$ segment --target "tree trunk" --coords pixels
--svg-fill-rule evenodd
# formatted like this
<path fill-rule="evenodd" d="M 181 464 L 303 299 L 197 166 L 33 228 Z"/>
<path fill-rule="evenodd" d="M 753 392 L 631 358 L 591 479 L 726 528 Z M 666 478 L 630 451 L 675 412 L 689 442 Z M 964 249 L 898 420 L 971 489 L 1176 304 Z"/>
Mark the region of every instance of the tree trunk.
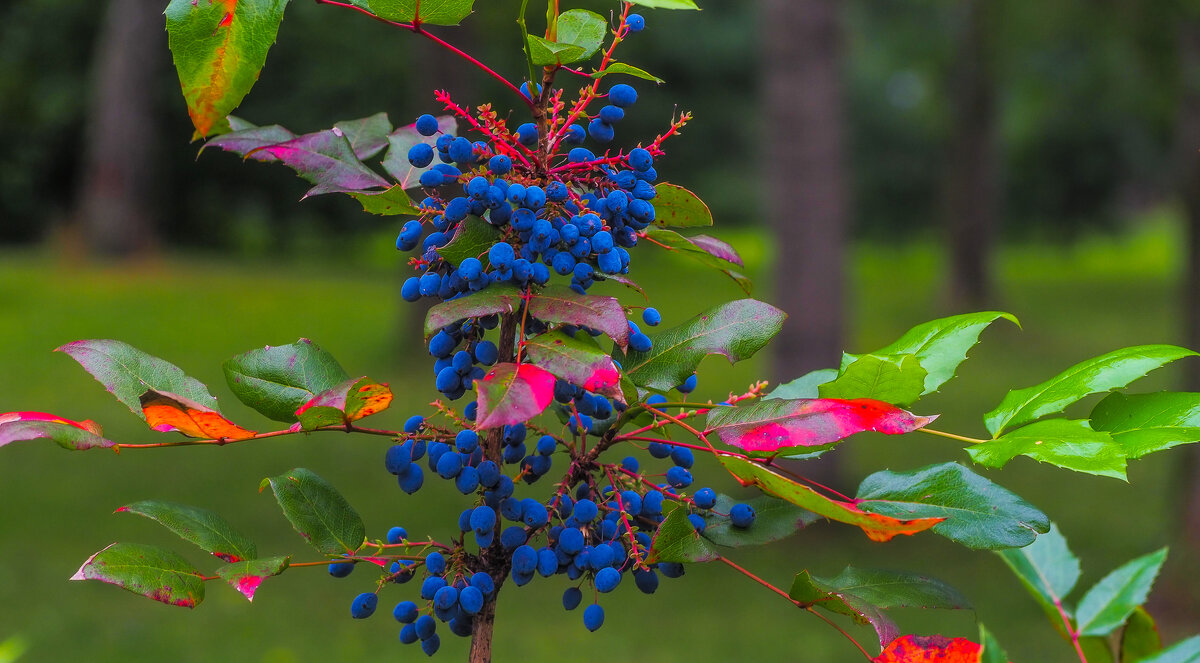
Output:
<path fill-rule="evenodd" d="M 993 293 L 990 263 L 999 205 L 999 199 L 994 70 L 990 42 L 990 27 L 995 4 L 987 0 L 967 0 L 958 7 L 962 14 L 951 87 L 952 93 L 951 134 L 946 174 L 944 178 L 945 224 L 949 256 L 948 296 L 953 310 L 980 308 L 988 303 Z"/>
<path fill-rule="evenodd" d="M 475 616 L 473 623 L 469 656 L 469 663 L 490 663 L 491 661 L 496 602 L 494 598 L 486 602 L 479 614 Z"/>
<path fill-rule="evenodd" d="M 152 160 L 158 138 L 153 119 L 153 76 L 162 40 L 161 8 L 138 0 L 110 0 L 97 44 L 85 155 L 75 218 L 89 250 L 101 255 L 123 257 L 145 252 L 155 246 L 152 204 L 148 203 L 154 190 L 154 168 Z"/>
<path fill-rule="evenodd" d="M 842 51 L 842 3 L 838 0 L 766 0 L 763 15 L 766 140 L 765 161 L 769 219 L 778 243 L 775 300 L 790 316 L 774 344 L 773 378 L 784 382 L 814 369 L 836 367 L 843 347 L 845 285 L 844 254 L 848 221 L 843 126 Z"/>

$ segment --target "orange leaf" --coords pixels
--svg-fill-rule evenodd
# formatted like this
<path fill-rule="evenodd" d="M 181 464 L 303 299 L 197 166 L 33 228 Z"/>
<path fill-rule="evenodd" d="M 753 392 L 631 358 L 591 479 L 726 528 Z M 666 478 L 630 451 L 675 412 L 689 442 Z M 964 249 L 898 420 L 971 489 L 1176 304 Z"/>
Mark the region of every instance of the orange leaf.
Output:
<path fill-rule="evenodd" d="M 393 394 L 386 383 L 375 383 L 369 378 L 365 376 L 358 378 L 352 378 L 319 394 L 297 409 L 295 413 L 303 429 L 311 429 L 323 426 L 346 424 L 379 412 L 387 408 L 393 400 Z"/>
<path fill-rule="evenodd" d="M 218 412 L 178 395 L 150 390 L 143 394 L 140 399 L 141 405 L 148 424 L 153 430 L 164 432 L 176 431 L 190 437 L 206 439 L 225 439 L 240 440 L 256 436 L 255 432 L 240 427 L 226 419 Z"/>
<path fill-rule="evenodd" d="M 879 656 L 872 660 L 876 663 L 978 663 L 982 652 L 982 646 L 964 638 L 947 638 L 943 636 L 925 636 L 907 635 L 893 641 Z"/>
<path fill-rule="evenodd" d="M 89 420 L 78 422 L 47 413 L 26 411 L 0 414 L 0 424 L 21 421 L 40 421 L 70 425 L 97 435 L 102 435 L 102 429 L 96 422 Z"/>

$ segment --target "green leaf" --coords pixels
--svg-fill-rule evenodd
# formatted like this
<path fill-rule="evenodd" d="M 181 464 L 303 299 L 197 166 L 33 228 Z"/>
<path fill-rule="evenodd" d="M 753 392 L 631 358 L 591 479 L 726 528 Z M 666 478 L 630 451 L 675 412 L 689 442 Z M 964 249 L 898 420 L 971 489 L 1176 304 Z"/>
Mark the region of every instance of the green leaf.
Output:
<path fill-rule="evenodd" d="M 751 357 L 767 343 L 781 328 L 786 314 L 771 305 L 751 299 L 742 299 L 719 305 L 676 327 L 666 330 L 654 337 L 653 348 L 648 352 L 629 351 L 622 362 L 625 372 L 635 384 L 664 392 L 684 382 L 696 369 L 703 358 L 711 354 L 722 354 L 732 363 Z"/>
<path fill-rule="evenodd" d="M 524 422 L 540 414 L 553 400 L 554 376 L 546 370 L 531 364 L 502 363 L 495 366 L 481 379 L 475 382 L 478 406 L 476 429 L 481 430 Z"/>
<path fill-rule="evenodd" d="M 1194 636 L 1185 640 L 1181 641 L 1157 654 L 1144 659 L 1138 659 L 1135 663 L 1200 663 L 1200 636 Z"/>
<path fill-rule="evenodd" d="M 67 354 L 77 361 L 120 401 L 138 416 L 145 420 L 140 399 L 147 390 L 173 393 L 217 411 L 217 401 L 202 383 L 188 376 L 179 368 L 163 360 L 145 353 L 123 342 L 112 340 L 82 340 L 66 344 L 56 349 Z"/>
<path fill-rule="evenodd" d="M 441 161 L 435 159 L 434 163 L 424 168 L 415 168 L 408 160 L 408 153 L 413 146 L 419 143 L 425 143 L 435 147 L 439 134 L 457 135 L 457 119 L 452 115 L 437 116 L 439 133 L 426 137 L 416 131 L 415 123 L 398 128 L 388 136 L 388 150 L 381 164 L 385 171 L 395 179 L 403 189 L 411 189 L 419 186 L 420 175 Z"/>
<path fill-rule="evenodd" d="M 729 547 L 739 547 L 764 544 L 783 539 L 821 519 L 819 515 L 772 496 L 762 495 L 750 500 L 736 500 L 724 494 L 719 494 L 713 509 L 702 514 L 706 522 L 703 537 L 718 545 Z M 734 527 L 728 514 L 733 505 L 740 502 L 747 504 L 754 509 L 755 519 L 751 527 L 745 528 Z"/>
<path fill-rule="evenodd" d="M 600 48 L 607 31 L 607 22 L 601 15 L 582 9 L 572 9 L 559 15 L 556 24 L 556 41 L 551 41 L 532 35 L 528 37 L 531 56 L 534 64 L 539 65 L 567 64 L 588 59 Z"/>
<path fill-rule="evenodd" d="M 694 0 L 630 0 L 631 4 L 654 8 L 667 9 L 679 9 L 700 10 Z"/>
<path fill-rule="evenodd" d="M 347 425 L 354 421 L 379 412 L 390 406 L 394 396 L 387 384 L 376 383 L 364 376 L 357 378 L 350 378 L 335 386 L 320 393 L 296 410 L 295 414 L 303 430 L 311 430 L 325 426 L 336 425 Z"/>
<path fill-rule="evenodd" d="M 101 448 L 112 447 L 116 444 L 100 435 L 98 426 L 92 421 L 76 422 L 43 413 L 23 412 L 0 414 L 0 448 L 12 442 L 45 438 L 52 440 L 62 447 L 69 450 L 83 450 L 100 447 Z"/>
<path fill-rule="evenodd" d="M 720 557 L 710 543 L 697 532 L 687 517 L 688 509 L 672 502 L 665 519 L 660 524 L 654 536 L 651 548 L 650 559 L 657 562 L 706 562 L 715 560 Z"/>
<path fill-rule="evenodd" d="M 401 184 L 397 184 L 381 192 L 364 192 L 352 191 L 347 194 L 360 203 L 365 211 L 372 214 L 387 216 L 394 215 L 421 215 L 421 210 L 415 206 Z"/>
<path fill-rule="evenodd" d="M 137 514 L 154 520 L 184 539 L 223 560 L 230 563 L 254 559 L 258 556 L 255 544 L 235 529 L 222 517 L 205 509 L 163 501 L 149 500 L 137 502 L 121 507 L 117 511 Z"/>
<path fill-rule="evenodd" d="M 979 638 L 982 649 L 980 656 L 979 663 L 1008 663 L 1010 659 L 1007 654 L 1002 648 L 992 634 L 980 622 L 979 626 L 980 632 Z"/>
<path fill-rule="evenodd" d="M 1091 636 L 1089 637 L 1079 637 L 1079 643 L 1080 649 L 1083 653 L 1088 663 L 1116 663 L 1109 639 L 1102 637 Z"/>
<path fill-rule="evenodd" d="M 222 366 L 229 388 L 240 401 L 273 420 L 289 423 L 297 421 L 295 411 L 317 395 L 340 384 L 350 377 L 333 356 L 308 339 L 301 338 L 294 343 L 281 346 L 268 346 L 243 353 L 224 362 Z"/>
<path fill-rule="evenodd" d="M 620 386 L 620 374 L 611 357 L 603 351 L 585 334 L 580 333 L 573 337 L 560 330 L 554 330 L 526 340 L 525 351 L 528 359 L 555 376 L 587 390 L 613 398 L 623 403 L 625 399 Z"/>
<path fill-rule="evenodd" d="M 337 555 L 356 552 L 366 539 L 365 527 L 359 515 L 333 486 L 312 471 L 304 468 L 298 468 L 284 474 L 264 479 L 260 485 L 260 491 L 269 484 L 286 517 L 301 536 L 319 552 L 329 555 Z"/>
<path fill-rule="evenodd" d="M 765 396 L 763 400 L 778 399 L 811 399 L 820 397 L 818 387 L 837 378 L 838 369 L 817 369 L 789 382 L 779 385 Z"/>
<path fill-rule="evenodd" d="M 114 543 L 91 556 L 70 579 L 73 580 L 96 580 L 118 586 L 129 591 L 169 605 L 193 608 L 204 599 L 204 586 L 201 573 L 177 553 L 155 546 L 126 543 Z"/>
<path fill-rule="evenodd" d="M 500 230 L 486 221 L 476 216 L 469 216 L 459 224 L 451 240 L 445 245 L 436 249 L 438 254 L 445 260 L 453 265 L 457 265 L 467 258 L 472 257 L 479 257 L 485 254 L 488 250 L 500 238 Z"/>
<path fill-rule="evenodd" d="M 870 398 L 898 405 L 910 405 L 922 395 L 927 374 L 915 355 L 905 354 L 891 356 L 861 355 L 855 360 L 842 368 L 840 375 L 833 381 L 820 385 L 819 391 L 821 398 L 838 398 L 843 399 Z"/>
<path fill-rule="evenodd" d="M 1014 573 L 1038 603 L 1052 624 L 1061 632 L 1063 627 L 1056 603 L 1062 601 L 1072 591 L 1080 576 L 1080 564 L 1078 559 L 1069 549 L 1066 541 L 1055 524 L 1051 524 L 1050 529 L 1039 536 L 1035 542 L 1023 548 L 999 551 L 997 553 Z"/>
<path fill-rule="evenodd" d="M 235 109 L 256 81 L 263 66 L 270 46 L 274 43 L 287 0 L 220 0 L 196 3 L 191 0 L 171 0 L 165 12 L 168 42 L 191 118 L 195 128 L 194 138 L 205 137 L 228 127 L 227 115 Z"/>
<path fill-rule="evenodd" d="M 1019 454 L 1066 469 L 1125 480 L 1126 460 L 1121 449 L 1107 432 L 1093 430 L 1085 420 L 1050 419 L 1033 423 L 1005 434 L 996 439 L 971 446 L 967 450 L 973 461 L 986 467 L 1000 468 Z"/>
<path fill-rule="evenodd" d="M 933 527 L 934 532 L 968 547 L 976 549 L 999 549 L 1026 546 L 1033 542 L 1039 533 L 1047 532 L 1051 525 L 1045 514 L 1013 493 L 956 463 L 943 463 L 908 472 L 881 471 L 868 476 L 859 487 L 855 502 L 864 511 L 901 518 L 942 518 L 946 519 Z"/>
<path fill-rule="evenodd" d="M 1089 417 L 1094 430 L 1108 431 L 1126 458 L 1135 459 L 1151 453 L 1200 440 L 1200 393 L 1186 392 L 1163 392 L 1129 395 L 1117 392 L 1106 397 L 1097 404 Z"/>
<path fill-rule="evenodd" d="M 495 314 L 507 314 L 515 312 L 519 307 L 522 300 L 522 292 L 515 286 L 507 284 L 497 284 L 480 291 L 461 297 L 439 303 L 430 308 L 427 314 L 424 327 L 425 339 L 430 338 L 444 327 L 464 319 Z"/>
<path fill-rule="evenodd" d="M 368 117 L 354 120 L 341 121 L 334 124 L 334 128 L 342 132 L 348 140 L 356 157 L 360 159 L 367 159 L 382 151 L 388 144 L 388 135 L 394 130 L 386 112 L 380 112 Z"/>
<path fill-rule="evenodd" d="M 1106 636 L 1122 625 L 1135 609 L 1144 603 L 1166 557 L 1167 551 L 1165 547 L 1157 551 L 1132 560 L 1111 572 L 1090 589 L 1080 600 L 1076 613 L 1077 628 L 1080 634 L 1086 636 Z"/>
<path fill-rule="evenodd" d="M 1170 345 L 1146 345 L 1120 349 L 1079 363 L 1046 382 L 1024 389 L 1009 391 L 998 407 L 985 415 L 985 426 L 995 436 L 1000 435 L 1005 429 L 1035 420 L 1045 415 L 1059 412 L 1069 405 L 1091 394 L 1104 392 L 1123 387 L 1151 371 L 1176 360 L 1198 354 L 1192 350 Z"/>
<path fill-rule="evenodd" d="M 592 73 L 591 77 L 595 79 L 599 79 L 611 74 L 623 74 L 633 76 L 654 82 L 660 85 L 666 82 L 662 79 L 657 77 L 639 68 L 624 63 L 616 62 L 612 62 L 603 70 Z"/>
<path fill-rule="evenodd" d="M 712 226 L 714 222 L 711 210 L 698 196 L 689 190 L 680 186 L 668 183 L 661 183 L 655 186 L 656 195 L 654 200 L 655 212 L 655 224 L 659 226 L 684 228 L 693 227 Z"/>
<path fill-rule="evenodd" d="M 582 295 L 567 287 L 559 285 L 552 285 L 546 287 L 530 299 L 527 305 L 527 310 L 530 315 L 545 322 L 564 323 L 600 330 L 621 347 L 627 347 L 630 331 L 624 308 L 616 298 L 596 295 Z"/>
<path fill-rule="evenodd" d="M 226 581 L 249 600 L 253 601 L 256 591 L 266 577 L 270 577 L 278 575 L 288 568 L 291 557 L 281 556 L 226 564 L 216 569 L 216 574 Z"/>
<path fill-rule="evenodd" d="M 729 276 L 748 295 L 753 287 L 750 281 L 745 275 L 731 268 L 731 264 L 741 265 L 741 260 L 734 252 L 731 256 L 737 259 L 731 262 L 726 257 L 732 249 L 723 243 L 721 247 L 709 246 L 714 239 L 706 237 L 699 245 L 693 238 L 685 237 L 672 230 L 653 226 L 644 231 L 645 237 L 655 244 L 668 250 L 678 252 L 705 265 Z M 711 247 L 716 253 L 710 251 Z"/>
<path fill-rule="evenodd" d="M 388 20 L 410 23 L 419 18 L 421 23 L 437 25 L 457 25 L 471 13 L 474 0 L 367 0 L 366 5 L 375 15 Z"/>
<path fill-rule="evenodd" d="M 1120 662 L 1125 663 L 1135 663 L 1158 652 L 1162 649 L 1162 642 L 1155 621 L 1143 607 L 1139 606 L 1135 608 L 1126 621 L 1120 640 Z"/>

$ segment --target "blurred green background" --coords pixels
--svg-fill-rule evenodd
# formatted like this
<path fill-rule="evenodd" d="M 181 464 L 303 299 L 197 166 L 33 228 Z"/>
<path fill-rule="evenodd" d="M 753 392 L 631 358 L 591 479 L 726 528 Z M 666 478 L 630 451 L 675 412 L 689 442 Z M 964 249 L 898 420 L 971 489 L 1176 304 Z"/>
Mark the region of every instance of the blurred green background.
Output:
<path fill-rule="evenodd" d="M 981 435 L 980 417 L 1011 388 L 1031 385 L 1084 358 L 1125 345 L 1184 341 L 1187 310 L 1200 294 L 1188 289 L 1187 159 L 1200 145 L 1187 144 L 1187 3 L 1071 2 L 1010 7 L 983 25 L 992 116 L 996 235 L 986 300 L 966 303 L 948 296 L 953 247 L 946 243 L 948 159 L 963 127 L 955 120 L 956 70 L 971 42 L 969 2 L 833 3 L 838 8 L 847 205 L 844 273 L 828 273 L 830 292 L 844 276 L 839 347 L 862 352 L 884 345 L 914 324 L 976 304 L 1012 311 L 1025 330 L 998 322 L 949 386 L 913 409 L 942 415 L 942 429 Z M 116 441 L 150 441 L 153 435 L 55 346 L 80 338 L 117 338 L 170 361 L 211 386 L 229 417 L 250 427 L 271 425 L 227 393 L 220 362 L 253 347 L 310 337 L 337 356 L 348 371 L 392 383 L 398 400 L 377 422 L 393 428 L 435 395 L 417 334 L 420 312 L 399 301 L 398 284 L 408 271 L 391 247 L 400 220 L 364 215 L 350 201 L 323 197 L 296 203 L 307 186 L 282 168 L 240 163 L 228 154 L 197 155 L 155 7 L 143 52 L 114 56 L 110 13 L 121 4 L 15 0 L 0 8 L 0 373 L 0 411 L 35 410 L 98 420 Z M 171 545 L 208 570 L 216 565 L 151 522 L 111 512 L 138 499 L 161 498 L 212 508 L 255 537 L 262 552 L 313 559 L 257 481 L 293 467 L 309 467 L 334 482 L 361 512 L 373 537 L 400 523 L 415 535 L 446 536 L 465 500 L 435 481 L 416 498 L 403 495 L 381 466 L 386 441 L 321 434 L 226 447 L 70 454 L 48 444 L 18 443 L 0 453 L 0 639 L 19 635 L 28 661 L 222 661 L 263 663 L 421 659 L 418 649 L 400 646 L 386 609 L 369 621 L 350 620 L 348 602 L 373 584 L 366 569 L 336 581 L 319 569 L 299 569 L 266 581 L 253 604 L 217 583 L 194 613 L 155 604 L 104 585 L 66 582 L 86 556 L 115 540 Z M 718 218 L 717 234 L 742 250 L 759 299 L 777 303 L 788 295 L 772 277 L 802 259 L 776 237 L 761 162 L 773 135 L 764 121 L 761 26 L 772 5 L 711 0 L 702 12 L 646 12 L 651 28 L 629 44 L 625 59 L 668 79 L 662 89 L 640 84 L 642 101 L 621 130 L 639 138 L 660 131 L 676 105 L 697 115 L 658 168 L 663 177 L 700 191 Z M 648 598 L 626 583 L 607 600 L 607 624 L 593 635 L 560 606 L 557 578 L 505 590 L 498 622 L 496 660 L 856 661 L 857 654 L 837 633 L 721 567 L 695 566 Z M 490 83 L 407 36 L 337 9 L 297 2 L 289 11 L 260 82 L 237 114 L 307 132 L 385 109 L 397 125 L 434 108 L 430 87 L 447 86 L 466 103 L 501 97 Z M 1192 473 L 1186 450 L 1176 449 L 1130 465 L 1130 484 L 1070 473 L 1022 459 L 987 475 L 1047 511 L 1083 559 L 1084 588 L 1124 561 L 1169 543 L 1175 546 L 1151 606 L 1168 642 L 1195 633 L 1200 622 L 1200 574 L 1182 533 Z M 989 625 L 1015 661 L 1070 661 L 1071 653 L 998 558 L 925 534 L 876 545 L 849 528 L 822 523 L 775 547 L 735 554 L 735 560 L 784 586 L 799 569 L 834 576 L 846 563 L 928 572 L 956 585 L 977 605 L 976 613 L 897 611 L 904 631 L 974 637 L 977 619 Z M 124 245 L 91 228 L 96 162 L 104 164 L 96 119 L 113 113 L 101 62 L 143 60 L 139 163 L 152 165 L 138 204 L 143 224 Z M 636 252 L 634 271 L 669 324 L 740 293 L 730 282 L 649 247 Z M 868 473 L 967 457 L 946 439 L 863 435 L 840 448 L 837 485 L 847 493 Z M 481 2 L 471 27 L 445 33 L 516 78 L 521 70 L 509 3 Z M 716 357 L 702 365 L 699 397 L 719 399 L 763 376 L 796 376 L 803 369 L 767 352 L 733 368 Z M 1137 384 L 1137 390 L 1178 388 L 1185 376 L 1169 368 Z M 462 658 L 466 643 L 447 637 L 441 657 Z M 383 594 L 384 607 L 416 593 L 407 585 Z M 721 472 L 700 460 L 701 483 Z M 846 625 L 865 644 L 872 630 Z"/>

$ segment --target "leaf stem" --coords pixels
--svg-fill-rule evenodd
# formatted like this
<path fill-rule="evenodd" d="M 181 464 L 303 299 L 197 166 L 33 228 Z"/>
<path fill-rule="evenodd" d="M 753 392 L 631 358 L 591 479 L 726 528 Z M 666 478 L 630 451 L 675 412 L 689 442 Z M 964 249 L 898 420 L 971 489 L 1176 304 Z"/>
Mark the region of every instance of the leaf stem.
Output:
<path fill-rule="evenodd" d="M 980 439 L 963 436 L 947 432 L 926 428 L 921 428 L 917 431 L 933 435 L 975 444 L 980 444 L 990 441 L 988 440 Z"/>

